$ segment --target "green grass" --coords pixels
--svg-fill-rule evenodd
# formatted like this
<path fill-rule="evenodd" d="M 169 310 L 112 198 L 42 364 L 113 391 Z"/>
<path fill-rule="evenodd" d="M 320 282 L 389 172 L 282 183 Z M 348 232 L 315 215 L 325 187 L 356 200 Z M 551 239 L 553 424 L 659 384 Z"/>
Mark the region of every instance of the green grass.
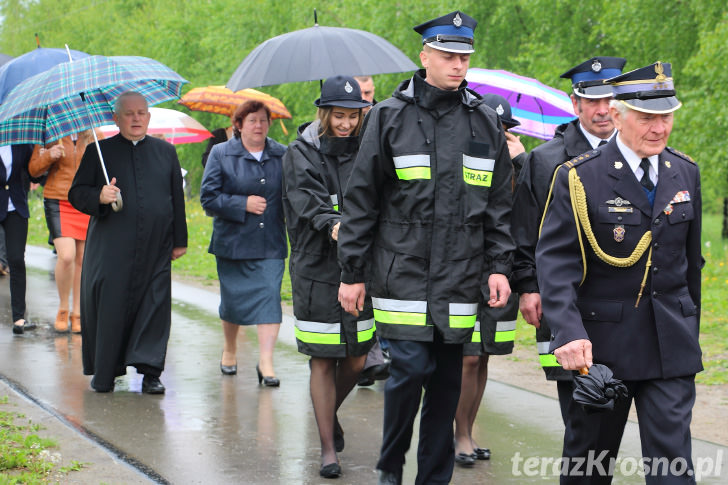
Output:
<path fill-rule="evenodd" d="M 59 467 L 60 455 L 52 450 L 58 446 L 52 439 L 44 438 L 37 434 L 42 428 L 38 425 L 33 423 L 22 414 L 11 409 L 6 395 L 0 401 L 0 484 L 36 484 L 54 482 L 64 482 L 62 478 L 71 472 L 80 470 L 85 464 L 73 460 L 70 466 Z"/>
<path fill-rule="evenodd" d="M 728 383 L 728 297 L 728 240 L 721 240 L 721 216 L 712 214 L 703 214 L 703 253 L 706 263 L 703 273 L 701 331 L 701 341 L 705 371 L 698 375 L 697 382 L 711 385 Z M 212 219 L 204 214 L 197 198 L 187 201 L 187 218 L 189 237 L 188 251 L 186 255 L 173 263 L 175 277 L 209 285 L 217 285 L 217 276 L 214 257 L 207 252 L 212 229 Z M 47 246 L 47 233 L 43 213 L 42 202 L 37 193 L 30 197 L 31 220 L 29 226 L 29 244 Z M 516 336 L 516 345 L 533 350 L 533 355 L 537 355 L 533 328 L 526 324 L 519 314 L 518 329 Z M 290 301 L 292 296 L 287 264 L 281 292 L 283 300 Z"/>

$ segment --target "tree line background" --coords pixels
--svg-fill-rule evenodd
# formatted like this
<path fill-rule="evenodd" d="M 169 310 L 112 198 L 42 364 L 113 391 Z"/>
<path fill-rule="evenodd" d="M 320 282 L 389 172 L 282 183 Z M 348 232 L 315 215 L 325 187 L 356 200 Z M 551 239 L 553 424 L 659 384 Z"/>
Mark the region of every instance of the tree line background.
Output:
<path fill-rule="evenodd" d="M 677 113 L 670 145 L 692 156 L 702 168 L 705 211 L 718 212 L 728 191 L 728 108 L 727 97 L 728 75 L 728 7 L 725 0 L 678 0 L 659 2 L 640 0 L 578 1 L 556 0 L 483 0 L 444 4 L 440 1 L 362 0 L 353 1 L 337 0 L 250 0 L 234 2 L 227 0 L 99 0 L 84 2 L 65 0 L 0 0 L 0 52 L 16 56 L 35 48 L 35 32 L 39 34 L 42 47 L 70 47 L 90 54 L 147 56 L 164 63 L 190 81 L 182 91 L 205 85 L 224 85 L 245 56 L 260 43 L 273 36 L 313 26 L 313 9 L 317 8 L 319 24 L 367 30 L 386 38 L 419 65 L 420 38 L 411 27 L 457 8 L 479 21 L 475 34 L 475 52 L 471 58 L 471 67 L 503 69 L 527 76 L 568 92 L 571 85 L 558 76 L 574 65 L 597 54 L 627 58 L 626 71 L 658 61 L 671 62 L 678 96 L 684 105 Z M 284 121 L 288 134 L 275 121 L 269 135 L 286 144 L 294 139 L 297 125 L 314 118 L 319 82 L 305 82 L 260 89 L 282 100 L 294 117 Z M 206 143 L 177 146 L 193 192 L 197 193 L 202 172 L 200 157 Z M 407 73 L 375 76 L 377 99 L 387 98 Z M 227 124 L 223 116 L 190 111 L 171 102 L 161 106 L 185 110 L 211 130 Z M 539 140 L 521 137 L 528 150 L 539 144 Z"/>

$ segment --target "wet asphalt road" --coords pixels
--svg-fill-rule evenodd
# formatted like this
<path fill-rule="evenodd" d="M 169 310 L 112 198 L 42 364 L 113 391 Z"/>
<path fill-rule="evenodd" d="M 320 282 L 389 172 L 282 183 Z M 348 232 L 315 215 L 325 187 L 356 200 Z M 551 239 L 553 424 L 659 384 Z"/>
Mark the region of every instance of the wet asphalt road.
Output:
<path fill-rule="evenodd" d="M 217 314 L 217 294 L 175 283 L 173 287 L 173 325 L 163 380 L 168 392 L 161 397 L 140 394 L 141 377 L 130 367 L 127 376 L 118 379 L 114 394 L 98 394 L 89 389 L 90 377 L 82 375 L 80 341 L 79 335 L 58 335 L 51 329 L 57 306 L 56 288 L 49 271 L 55 262 L 48 250 L 28 247 L 28 312 L 30 319 L 39 322 L 39 329 L 19 337 L 12 336 L 7 282 L 0 283 L 0 373 L 7 380 L 81 430 L 88 433 L 148 475 L 153 481 L 178 484 L 211 484 L 234 483 L 266 484 L 327 483 L 356 484 L 376 483 L 375 467 L 381 440 L 383 383 L 353 391 L 339 413 L 346 440 L 346 448 L 339 456 L 344 474 L 337 482 L 319 478 L 319 442 L 308 391 L 308 369 L 306 357 L 296 351 L 291 318 L 285 316 L 276 353 L 276 372 L 282 383 L 278 389 L 259 387 L 256 376 L 257 342 L 254 328 L 239 333 L 238 376 L 222 376 L 219 370 L 222 337 Z M 522 464 L 514 469 L 514 457 L 559 457 L 563 430 L 556 400 L 491 380 L 474 430 L 480 445 L 493 449 L 493 458 L 470 469 L 456 468 L 452 483 L 505 484 L 557 483 L 555 476 L 536 473 L 532 477 Z M 721 457 L 728 470 L 728 449 L 694 440 L 694 456 Z M 639 441 L 636 424 L 629 423 L 620 455 L 628 457 L 639 456 Z M 403 482 L 412 484 L 416 472 L 415 453 L 409 452 Z M 644 483 L 642 477 L 616 477 L 614 483 Z M 706 478 L 700 483 L 727 483 L 728 477 L 724 470 L 721 477 Z"/>

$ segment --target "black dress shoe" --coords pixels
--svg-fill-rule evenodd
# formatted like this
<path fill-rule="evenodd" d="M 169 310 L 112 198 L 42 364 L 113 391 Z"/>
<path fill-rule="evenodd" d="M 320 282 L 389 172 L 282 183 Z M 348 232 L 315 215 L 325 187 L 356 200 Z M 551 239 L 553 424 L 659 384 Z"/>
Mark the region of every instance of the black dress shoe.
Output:
<path fill-rule="evenodd" d="M 95 392 L 100 393 L 106 393 L 113 392 L 114 390 L 114 385 L 113 381 L 110 387 L 98 386 L 96 384 L 95 380 L 95 376 L 91 379 L 90 386 Z"/>
<path fill-rule="evenodd" d="M 375 383 L 374 379 L 370 377 L 366 377 L 362 375 L 361 375 L 358 380 L 357 384 L 361 387 L 366 387 L 371 386 Z"/>
<path fill-rule="evenodd" d="M 237 373 L 237 364 L 232 365 L 228 366 L 224 365 L 221 362 L 220 367 L 220 369 L 223 375 L 236 375 Z"/>
<path fill-rule="evenodd" d="M 335 462 L 326 465 L 322 465 L 319 473 L 321 477 L 331 479 L 340 477 L 342 472 L 340 465 Z"/>
<path fill-rule="evenodd" d="M 280 387 L 280 382 L 279 378 L 267 376 L 263 376 L 259 368 L 259 365 L 256 365 L 256 370 L 258 378 L 259 384 L 262 384 L 268 387 Z"/>
<path fill-rule="evenodd" d="M 401 485 L 401 472 L 397 473 L 378 469 L 378 485 Z"/>
<path fill-rule="evenodd" d="M 472 467 L 475 463 L 475 458 L 470 454 L 461 452 L 455 454 L 455 463 L 463 467 Z"/>
<path fill-rule="evenodd" d="M 491 456 L 491 452 L 490 449 L 486 448 L 474 448 L 474 453 L 476 457 L 476 459 L 481 460 L 489 460 Z"/>
<path fill-rule="evenodd" d="M 342 452 L 345 446 L 344 433 L 342 428 L 339 422 L 337 417 L 335 415 L 334 430 L 334 443 L 336 452 Z"/>
<path fill-rule="evenodd" d="M 145 375 L 142 382 L 142 393 L 151 394 L 164 394 L 166 389 L 158 377 L 149 375 Z"/>

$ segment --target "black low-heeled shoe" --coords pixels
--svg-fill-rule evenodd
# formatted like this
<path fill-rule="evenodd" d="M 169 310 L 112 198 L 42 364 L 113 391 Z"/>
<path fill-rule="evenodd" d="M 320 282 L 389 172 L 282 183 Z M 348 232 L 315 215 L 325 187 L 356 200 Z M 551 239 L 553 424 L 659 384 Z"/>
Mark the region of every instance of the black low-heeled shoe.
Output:
<path fill-rule="evenodd" d="M 263 376 L 259 368 L 259 365 L 256 365 L 256 370 L 258 378 L 259 384 L 262 384 L 268 387 L 280 387 L 280 382 L 279 378 L 267 376 Z"/>
<path fill-rule="evenodd" d="M 481 460 L 489 460 L 491 456 L 491 450 L 487 448 L 474 448 L 474 453 L 476 457 L 476 459 Z"/>
<path fill-rule="evenodd" d="M 475 458 L 470 454 L 462 452 L 458 453 L 455 453 L 455 463 L 463 467 L 472 467 L 475 463 Z"/>
<path fill-rule="evenodd" d="M 326 465 L 322 465 L 319 473 L 321 477 L 331 479 L 340 477 L 342 473 L 341 467 L 338 463 L 334 462 Z"/>
<path fill-rule="evenodd" d="M 13 324 L 13 334 L 22 335 L 26 331 L 31 330 L 35 330 L 37 326 L 35 323 L 25 320 L 24 319 L 22 325 Z"/>

